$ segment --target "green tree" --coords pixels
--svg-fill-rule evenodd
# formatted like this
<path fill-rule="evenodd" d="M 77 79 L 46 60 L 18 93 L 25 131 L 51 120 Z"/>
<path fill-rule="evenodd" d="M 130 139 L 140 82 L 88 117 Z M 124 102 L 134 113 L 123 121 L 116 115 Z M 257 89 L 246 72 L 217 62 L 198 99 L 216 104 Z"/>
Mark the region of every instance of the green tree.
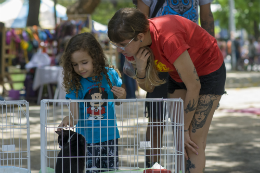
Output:
<path fill-rule="evenodd" d="M 67 7 L 75 3 L 77 0 L 57 0 L 57 3 L 65 7 Z"/>
<path fill-rule="evenodd" d="M 96 21 L 105 25 L 107 25 L 110 19 L 112 18 L 116 11 L 120 9 L 120 8 L 129 7 L 134 7 L 134 5 L 131 0 L 129 1 L 124 1 L 122 2 L 118 1 L 113 3 L 113 1 L 109 2 L 101 2 L 97 7 L 92 15 L 92 19 Z"/>
<path fill-rule="evenodd" d="M 131 0 L 123 0 L 125 1 L 119 0 L 102 0 L 101 2 L 96 8 L 93 14 L 90 15 L 92 15 L 92 19 L 96 21 L 105 25 L 107 25 L 110 19 L 111 19 L 115 12 L 121 8 L 128 7 L 135 7 Z M 57 4 L 58 3 L 66 7 L 70 6 L 71 5 L 77 1 L 78 0 L 57 0 Z"/>
<path fill-rule="evenodd" d="M 254 35 L 255 39 L 259 37 L 259 26 L 258 28 L 260 21 L 260 1 L 258 0 L 248 0 L 246 1 L 234 1 L 235 3 L 235 15 L 234 13 L 235 19 L 236 29 L 245 29 L 250 35 Z M 215 2 L 221 4 L 221 9 L 213 14 L 215 19 L 220 21 L 220 26 L 223 28 L 229 29 L 229 12 L 230 14 L 229 5 L 229 0 L 215 0 Z"/>

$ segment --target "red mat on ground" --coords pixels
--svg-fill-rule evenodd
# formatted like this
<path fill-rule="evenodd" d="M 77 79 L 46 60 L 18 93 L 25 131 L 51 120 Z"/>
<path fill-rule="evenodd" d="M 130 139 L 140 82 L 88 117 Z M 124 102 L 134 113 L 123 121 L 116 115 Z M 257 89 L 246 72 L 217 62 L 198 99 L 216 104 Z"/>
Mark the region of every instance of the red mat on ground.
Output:
<path fill-rule="evenodd" d="M 244 109 L 227 109 L 228 112 L 235 112 L 246 113 L 250 113 L 258 115 L 260 115 L 260 108 L 246 108 Z"/>
<path fill-rule="evenodd" d="M 144 170 L 143 173 L 171 173 L 171 171 L 166 169 L 146 169 L 148 170 Z"/>

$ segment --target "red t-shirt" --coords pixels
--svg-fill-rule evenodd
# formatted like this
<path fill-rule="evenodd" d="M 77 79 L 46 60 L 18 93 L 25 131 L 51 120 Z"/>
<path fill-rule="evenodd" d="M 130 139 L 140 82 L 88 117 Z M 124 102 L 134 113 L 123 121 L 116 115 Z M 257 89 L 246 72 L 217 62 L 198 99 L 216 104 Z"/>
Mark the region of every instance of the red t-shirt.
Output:
<path fill-rule="evenodd" d="M 152 44 L 150 47 L 154 54 L 156 67 L 159 72 L 168 72 L 173 79 L 178 82 L 182 82 L 173 64 L 178 57 L 186 50 L 187 50 L 199 76 L 207 75 L 215 71 L 220 68 L 223 63 L 223 57 L 217 43 L 216 39 L 212 36 L 205 30 L 199 26 L 195 23 L 183 17 L 176 15 L 166 15 L 159 17 L 149 19 L 150 23 L 150 31 L 152 40 Z"/>

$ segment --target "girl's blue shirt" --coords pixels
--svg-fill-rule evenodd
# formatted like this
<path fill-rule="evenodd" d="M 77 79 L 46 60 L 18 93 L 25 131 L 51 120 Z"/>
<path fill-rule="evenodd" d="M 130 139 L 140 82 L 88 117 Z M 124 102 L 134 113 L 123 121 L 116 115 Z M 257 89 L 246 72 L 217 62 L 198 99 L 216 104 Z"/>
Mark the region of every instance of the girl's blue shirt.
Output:
<path fill-rule="evenodd" d="M 87 143 L 97 143 L 119 138 L 119 132 L 117 127 L 115 111 L 114 102 L 88 102 L 84 106 L 83 102 L 79 104 L 80 109 L 79 118 L 77 125 L 76 131 L 81 134 L 86 138 Z M 98 83 L 92 81 L 92 77 L 86 78 L 81 78 L 80 83 L 81 81 L 82 89 L 78 93 L 78 98 L 76 98 L 76 93 L 72 90 L 70 93 L 66 94 L 66 99 L 87 99 L 91 100 L 108 99 L 114 99 L 114 96 L 104 74 L 102 74 L 103 78 L 101 84 L 101 88 L 102 92 L 99 91 Z M 122 81 L 117 72 L 112 68 L 105 68 L 108 69 L 108 75 L 113 87 L 114 86 L 122 87 Z"/>

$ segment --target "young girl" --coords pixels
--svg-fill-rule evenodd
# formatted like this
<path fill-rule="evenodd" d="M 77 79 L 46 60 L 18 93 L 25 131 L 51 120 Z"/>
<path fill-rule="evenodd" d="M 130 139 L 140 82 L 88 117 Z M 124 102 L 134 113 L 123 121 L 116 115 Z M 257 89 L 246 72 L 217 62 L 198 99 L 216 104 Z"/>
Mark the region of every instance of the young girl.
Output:
<path fill-rule="evenodd" d="M 225 90 L 224 88 L 226 76 L 224 60 L 215 38 L 195 23 L 183 17 L 176 15 L 167 15 L 149 19 L 139 10 L 132 8 L 123 8 L 116 12 L 108 24 L 108 35 L 112 44 L 117 47 L 117 51 L 125 55 L 128 61 L 133 61 L 136 65 L 135 76 L 140 87 L 148 92 L 152 92 L 154 87 L 164 83 L 157 77 L 150 77 L 153 70 L 149 70 L 149 68 L 162 72 L 169 72 L 169 77 L 168 92 L 170 98 L 182 98 L 184 101 L 184 134 L 186 165 L 186 172 L 194 173 L 203 172 L 205 165 L 205 152 L 207 136 L 214 112 Z M 151 51 L 143 47 L 150 47 Z M 151 58 L 154 53 L 154 60 Z"/>
<path fill-rule="evenodd" d="M 111 99 L 117 98 L 122 99 L 126 98 L 126 91 L 121 87 L 122 81 L 118 72 L 116 69 L 108 67 L 106 63 L 106 58 L 100 45 L 93 35 L 89 33 L 82 33 L 71 38 L 61 59 L 61 64 L 63 68 L 63 72 L 64 76 L 63 85 L 66 91 L 66 99 L 88 99 L 92 100 Z M 73 103 L 70 105 L 72 110 L 70 116 L 65 117 L 59 126 L 60 127 L 64 127 L 68 126 L 73 127 L 76 125 L 78 133 L 82 134 L 86 138 L 87 144 L 87 160 L 86 167 L 89 172 L 97 172 L 102 168 L 109 168 L 116 169 L 118 166 L 118 144 L 119 132 L 116 126 L 116 118 L 114 110 L 114 102 L 89 102 L 85 104 L 81 102 L 79 105 L 79 112 L 77 103 Z M 88 168 L 96 168 L 96 170 L 88 170 Z M 109 152 L 109 157 L 104 157 L 108 154 Z"/>

